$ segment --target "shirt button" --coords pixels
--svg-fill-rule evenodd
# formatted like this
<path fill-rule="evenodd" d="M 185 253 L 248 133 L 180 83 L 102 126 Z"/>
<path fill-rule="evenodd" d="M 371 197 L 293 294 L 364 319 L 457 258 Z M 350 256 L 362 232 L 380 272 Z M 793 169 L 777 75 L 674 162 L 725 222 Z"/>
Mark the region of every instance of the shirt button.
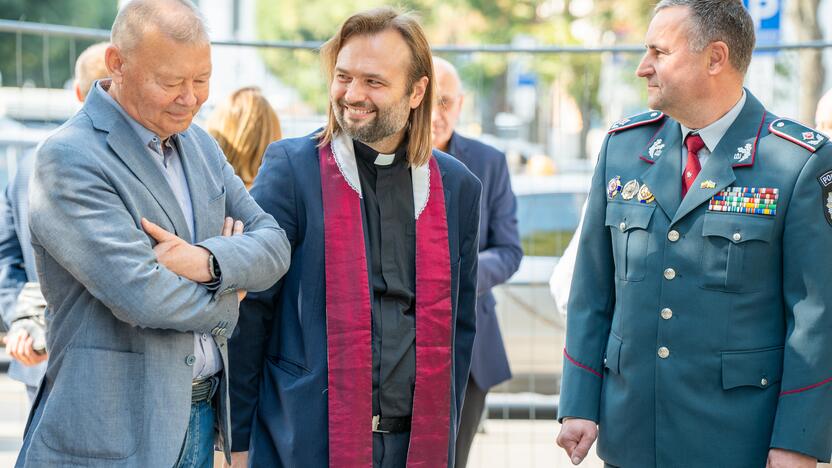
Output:
<path fill-rule="evenodd" d="M 626 230 L 627 226 L 625 222 L 621 222 L 619 225 L 619 228 L 622 232 Z"/>
<path fill-rule="evenodd" d="M 202 339 L 205 340 L 209 339 L 208 338 L 208 334 L 207 333 L 203 333 L 202 335 Z"/>
<path fill-rule="evenodd" d="M 732 237 L 733 241 L 737 242 L 741 241 L 742 237 L 742 236 L 739 232 L 735 232 Z"/>
<path fill-rule="evenodd" d="M 676 276 L 676 271 L 672 268 L 667 268 L 664 272 L 663 274 L 665 279 L 669 280 L 673 280 Z"/>
<path fill-rule="evenodd" d="M 675 230 L 671 230 L 668 234 L 668 240 L 672 242 L 676 242 L 679 240 L 680 236 L 679 232 Z"/>
<path fill-rule="evenodd" d="M 669 357 L 670 353 L 669 349 L 666 347 L 660 347 L 658 350 L 658 355 L 661 359 L 665 359 Z"/>
<path fill-rule="evenodd" d="M 762 378 L 760 382 L 760 385 L 764 387 L 768 385 L 768 380 L 766 378 Z"/>
<path fill-rule="evenodd" d="M 673 314 L 672 310 L 669 308 L 663 308 L 661 311 L 661 316 L 664 320 L 668 320 L 672 318 Z"/>
<path fill-rule="evenodd" d="M 188 355 L 185 360 L 186 364 L 189 366 L 193 366 L 196 360 L 195 356 L 193 355 Z"/>

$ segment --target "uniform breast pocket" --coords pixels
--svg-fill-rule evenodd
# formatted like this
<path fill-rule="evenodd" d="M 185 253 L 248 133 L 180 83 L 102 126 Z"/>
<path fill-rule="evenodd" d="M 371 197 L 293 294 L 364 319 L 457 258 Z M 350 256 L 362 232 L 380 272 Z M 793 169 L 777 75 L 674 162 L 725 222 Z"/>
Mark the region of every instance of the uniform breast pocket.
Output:
<path fill-rule="evenodd" d="M 771 272 L 770 259 L 778 256 L 771 249 L 771 240 L 774 228 L 775 218 L 713 213 L 705 216 L 703 222 L 703 246 L 701 260 L 702 287 L 727 292 L 749 292 L 761 289 L 765 286 L 765 279 Z"/>
<path fill-rule="evenodd" d="M 655 204 L 608 202 L 606 210 L 605 224 L 610 228 L 612 240 L 616 275 L 617 279 L 625 281 L 642 281 L 645 276 L 647 254 L 650 234 L 648 228 L 652 216 L 655 209 Z"/>

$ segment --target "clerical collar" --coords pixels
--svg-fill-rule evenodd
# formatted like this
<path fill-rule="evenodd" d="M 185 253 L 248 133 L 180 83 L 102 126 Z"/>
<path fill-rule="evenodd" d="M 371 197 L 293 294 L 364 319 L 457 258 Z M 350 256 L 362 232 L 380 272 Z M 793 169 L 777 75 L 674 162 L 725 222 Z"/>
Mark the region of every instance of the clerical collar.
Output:
<path fill-rule="evenodd" d="M 357 140 L 353 140 L 356 155 L 367 162 L 371 162 L 377 166 L 389 166 L 395 163 L 400 163 L 406 160 L 407 140 L 403 141 L 394 154 L 386 154 L 380 153 L 367 145 Z"/>

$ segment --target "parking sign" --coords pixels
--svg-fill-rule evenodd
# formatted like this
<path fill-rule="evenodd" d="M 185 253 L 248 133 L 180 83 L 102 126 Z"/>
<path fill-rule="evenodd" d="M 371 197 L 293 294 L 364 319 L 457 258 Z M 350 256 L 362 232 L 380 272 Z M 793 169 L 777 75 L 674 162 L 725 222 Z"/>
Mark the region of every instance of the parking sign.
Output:
<path fill-rule="evenodd" d="M 783 0 L 743 0 L 744 5 L 748 10 L 754 21 L 758 44 L 774 44 L 778 43 L 780 39 L 781 19 L 781 13 L 783 4 Z"/>

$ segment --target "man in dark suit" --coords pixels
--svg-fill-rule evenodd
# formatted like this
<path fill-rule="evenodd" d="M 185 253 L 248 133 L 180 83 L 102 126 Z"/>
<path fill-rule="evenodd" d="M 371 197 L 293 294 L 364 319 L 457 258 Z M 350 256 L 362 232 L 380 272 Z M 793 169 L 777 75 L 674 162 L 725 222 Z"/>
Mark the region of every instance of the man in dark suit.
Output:
<path fill-rule="evenodd" d="M 432 120 L 433 142 L 435 147 L 454 156 L 479 178 L 483 186 L 481 204 L 478 271 L 476 329 L 470 375 L 464 401 L 456 452 L 456 467 L 466 466 L 469 451 L 484 409 L 486 396 L 490 388 L 512 377 L 495 310 L 496 303 L 491 289 L 509 279 L 519 267 L 522 255 L 516 220 L 516 200 L 511 188 L 505 155 L 496 149 L 475 140 L 464 137 L 455 132 L 464 99 L 460 78 L 454 67 L 444 59 L 433 57 L 438 97 Z"/>
<path fill-rule="evenodd" d="M 330 111 L 326 129 L 306 137 L 283 140 L 269 146 L 251 192 L 256 201 L 285 227 L 294 256 L 288 274 L 275 287 L 244 300 L 239 324 L 230 342 L 233 445 L 234 466 L 252 466 L 323 468 L 329 466 L 402 468 L 406 466 L 453 467 L 456 435 L 474 340 L 478 233 L 481 184 L 462 164 L 444 153 L 432 150 L 430 131 L 433 74 L 430 47 L 417 20 L 386 7 L 352 15 L 321 51 L 330 82 Z"/>

